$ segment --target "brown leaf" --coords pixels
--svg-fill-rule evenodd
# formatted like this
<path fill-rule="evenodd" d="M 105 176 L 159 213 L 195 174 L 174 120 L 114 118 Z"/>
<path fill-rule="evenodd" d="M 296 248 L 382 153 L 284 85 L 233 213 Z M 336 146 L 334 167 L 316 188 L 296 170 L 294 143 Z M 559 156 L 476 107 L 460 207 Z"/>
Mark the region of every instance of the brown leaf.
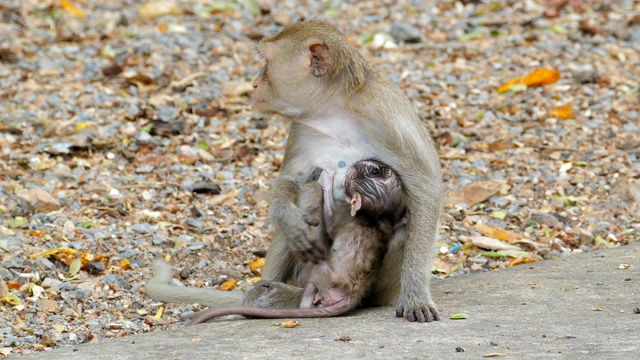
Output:
<path fill-rule="evenodd" d="M 448 194 L 447 205 L 450 206 L 454 206 L 462 203 L 466 203 L 470 207 L 480 203 L 486 200 L 500 191 L 500 189 L 505 182 L 501 180 L 482 180 L 469 184 L 458 190 L 452 191 Z"/>

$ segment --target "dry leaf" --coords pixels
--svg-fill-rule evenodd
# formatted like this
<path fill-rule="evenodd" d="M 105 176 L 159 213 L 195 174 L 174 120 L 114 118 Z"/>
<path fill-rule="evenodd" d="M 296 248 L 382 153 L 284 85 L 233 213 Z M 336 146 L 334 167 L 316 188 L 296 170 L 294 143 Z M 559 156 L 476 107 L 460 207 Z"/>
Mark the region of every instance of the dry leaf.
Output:
<path fill-rule="evenodd" d="M 261 275 L 262 273 L 262 267 L 263 269 L 265 263 L 265 259 L 263 258 L 256 258 L 255 260 L 251 261 L 249 265 L 250 269 L 254 274 Z"/>
<path fill-rule="evenodd" d="M 294 328 L 298 326 L 299 324 L 300 323 L 296 320 L 285 320 L 280 323 L 281 327 L 286 328 Z"/>
<path fill-rule="evenodd" d="M 138 11 L 138 15 L 143 18 L 151 19 L 167 15 L 171 15 L 180 16 L 183 12 L 180 6 L 176 2 L 167 0 L 152 0 L 144 3 L 139 7 Z"/>
<path fill-rule="evenodd" d="M 155 319 L 160 319 L 162 317 L 164 309 L 163 307 L 160 307 L 157 311 L 155 315 L 152 317 Z"/>
<path fill-rule="evenodd" d="M 485 249 L 500 251 L 507 250 L 517 250 L 517 251 L 521 250 L 520 247 L 502 242 L 502 241 L 487 237 L 483 236 L 475 236 L 469 238 L 475 246 Z"/>
<path fill-rule="evenodd" d="M 8 292 L 1 298 L 0 299 L 0 303 L 3 302 L 8 304 L 12 306 L 17 306 L 22 304 L 21 300 L 14 294 L 10 292 Z"/>
<path fill-rule="evenodd" d="M 71 13 L 75 16 L 80 18 L 84 18 L 86 14 L 85 13 L 85 12 L 81 10 L 74 5 L 69 2 L 70 1 L 64 0 L 60 0 L 61 7 L 65 10 L 70 12 Z"/>
<path fill-rule="evenodd" d="M 0 348 L 0 355 L 7 357 L 9 356 L 12 350 L 12 348 L 10 347 L 4 347 Z"/>
<path fill-rule="evenodd" d="M 529 264 L 533 263 L 538 262 L 541 260 L 539 257 L 534 258 L 520 257 L 513 260 L 509 263 L 509 267 L 513 267 L 515 266 Z"/>
<path fill-rule="evenodd" d="M 568 106 L 558 107 L 556 108 L 550 112 L 550 116 L 560 119 L 564 119 L 575 118 L 575 116 L 572 111 L 572 106 L 570 105 L 566 105 Z"/>
<path fill-rule="evenodd" d="M 120 262 L 120 267 L 124 270 L 131 270 L 131 265 L 128 259 L 125 259 Z"/>
<path fill-rule="evenodd" d="M 454 206 L 462 203 L 466 203 L 470 207 L 480 203 L 486 200 L 497 193 L 505 182 L 501 180 L 485 180 L 479 181 L 467 185 L 457 191 L 453 191 L 448 194 L 447 205 Z"/>
<path fill-rule="evenodd" d="M 229 280 L 223 283 L 219 286 L 219 289 L 223 291 L 229 291 L 236 287 L 238 281 L 233 279 L 231 280 Z"/>
<path fill-rule="evenodd" d="M 504 92 L 511 91 L 513 87 L 524 85 L 527 87 L 541 86 L 554 83 L 558 81 L 560 77 L 560 72 L 556 70 L 552 69 L 542 68 L 544 69 L 538 69 L 527 75 L 514 78 L 505 83 L 498 88 L 498 92 L 502 93 Z"/>
<path fill-rule="evenodd" d="M 474 226 L 475 230 L 479 232 L 483 235 L 500 240 L 510 242 L 514 242 L 522 237 L 519 234 L 506 230 L 494 228 L 484 224 L 479 223 Z"/>

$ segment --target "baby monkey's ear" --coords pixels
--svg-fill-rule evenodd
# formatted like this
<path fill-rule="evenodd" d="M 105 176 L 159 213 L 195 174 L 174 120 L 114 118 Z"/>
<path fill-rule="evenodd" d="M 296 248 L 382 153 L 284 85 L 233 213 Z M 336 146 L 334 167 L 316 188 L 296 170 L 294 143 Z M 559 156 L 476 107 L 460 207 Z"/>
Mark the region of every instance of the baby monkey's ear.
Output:
<path fill-rule="evenodd" d="M 355 193 L 350 202 L 351 204 L 351 216 L 355 216 L 358 210 L 360 210 L 362 205 L 362 199 L 360 194 L 359 193 Z"/>

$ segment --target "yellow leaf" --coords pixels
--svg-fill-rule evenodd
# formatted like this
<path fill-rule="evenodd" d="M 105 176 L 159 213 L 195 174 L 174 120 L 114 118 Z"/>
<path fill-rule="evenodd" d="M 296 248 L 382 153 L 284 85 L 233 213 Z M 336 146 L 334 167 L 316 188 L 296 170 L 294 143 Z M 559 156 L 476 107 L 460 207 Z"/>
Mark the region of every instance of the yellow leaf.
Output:
<path fill-rule="evenodd" d="M 86 124 L 88 123 L 80 122 L 82 123 L 78 123 L 75 127 L 75 131 L 78 131 L 87 128 L 91 127 L 91 124 Z"/>
<path fill-rule="evenodd" d="M 538 262 L 540 261 L 540 258 L 531 258 L 519 257 L 510 262 L 508 266 L 511 267 Z"/>
<path fill-rule="evenodd" d="M 152 317 L 155 319 L 160 319 L 162 317 L 163 313 L 163 307 L 160 307 L 157 311 L 155 315 Z"/>
<path fill-rule="evenodd" d="M 66 0 L 60 0 L 61 7 L 65 10 L 69 11 L 70 12 L 75 16 L 80 18 L 84 18 L 86 14 L 85 13 L 85 12 L 81 10 Z"/>
<path fill-rule="evenodd" d="M 0 297 L 0 302 L 3 302 L 8 304 L 12 306 L 17 306 L 22 304 L 21 300 L 14 294 L 10 292 L 7 292 L 1 299 Z"/>
<path fill-rule="evenodd" d="M 228 280 L 220 285 L 219 288 L 220 290 L 225 291 L 229 291 L 233 289 L 236 285 L 238 281 L 236 280 Z"/>
<path fill-rule="evenodd" d="M 544 69 L 538 69 L 532 72 L 527 75 L 514 78 L 505 83 L 498 88 L 498 92 L 503 93 L 511 90 L 514 86 L 523 84 L 528 87 L 532 87 L 541 86 L 554 83 L 558 81 L 560 77 L 560 72 L 556 70 L 552 69 L 542 68 Z"/>
<path fill-rule="evenodd" d="M 554 69 L 542 68 L 544 69 L 539 69 L 525 76 L 523 81 L 526 85 L 530 87 L 541 86 L 551 84 L 557 82 L 560 78 L 560 72 Z"/>
<path fill-rule="evenodd" d="M 131 265 L 128 259 L 125 259 L 120 262 L 120 267 L 124 270 L 131 270 Z"/>
<path fill-rule="evenodd" d="M 265 263 L 265 259 L 263 258 L 256 258 L 256 259 L 250 262 L 249 266 L 251 271 L 257 275 L 261 275 L 262 271 L 262 267 L 263 268 Z"/>
<path fill-rule="evenodd" d="M 564 119 L 575 118 L 574 114 L 572 112 L 572 106 L 570 105 L 566 105 L 568 106 L 560 107 L 556 108 L 550 112 L 550 116 L 560 119 Z"/>
<path fill-rule="evenodd" d="M 74 249 L 66 248 L 57 248 L 35 255 L 32 256 L 33 260 L 39 257 L 48 257 L 61 253 L 70 255 L 74 255 L 78 254 L 78 251 Z"/>
<path fill-rule="evenodd" d="M 299 324 L 300 323 L 296 320 L 286 320 L 284 321 L 283 321 L 279 324 L 284 328 L 294 328 L 298 326 Z"/>

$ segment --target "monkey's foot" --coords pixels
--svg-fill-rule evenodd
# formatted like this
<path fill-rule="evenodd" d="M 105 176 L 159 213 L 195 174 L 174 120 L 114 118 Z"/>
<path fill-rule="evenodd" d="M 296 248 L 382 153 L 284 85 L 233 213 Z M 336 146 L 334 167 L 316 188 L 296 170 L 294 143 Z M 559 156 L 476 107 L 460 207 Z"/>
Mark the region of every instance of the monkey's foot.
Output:
<path fill-rule="evenodd" d="M 425 305 L 420 305 L 413 303 L 410 305 L 401 298 L 397 305 L 396 312 L 396 317 L 402 317 L 406 318 L 409 322 L 421 322 L 419 323 L 436 321 L 440 320 L 439 312 L 434 302 L 429 298 Z"/>

